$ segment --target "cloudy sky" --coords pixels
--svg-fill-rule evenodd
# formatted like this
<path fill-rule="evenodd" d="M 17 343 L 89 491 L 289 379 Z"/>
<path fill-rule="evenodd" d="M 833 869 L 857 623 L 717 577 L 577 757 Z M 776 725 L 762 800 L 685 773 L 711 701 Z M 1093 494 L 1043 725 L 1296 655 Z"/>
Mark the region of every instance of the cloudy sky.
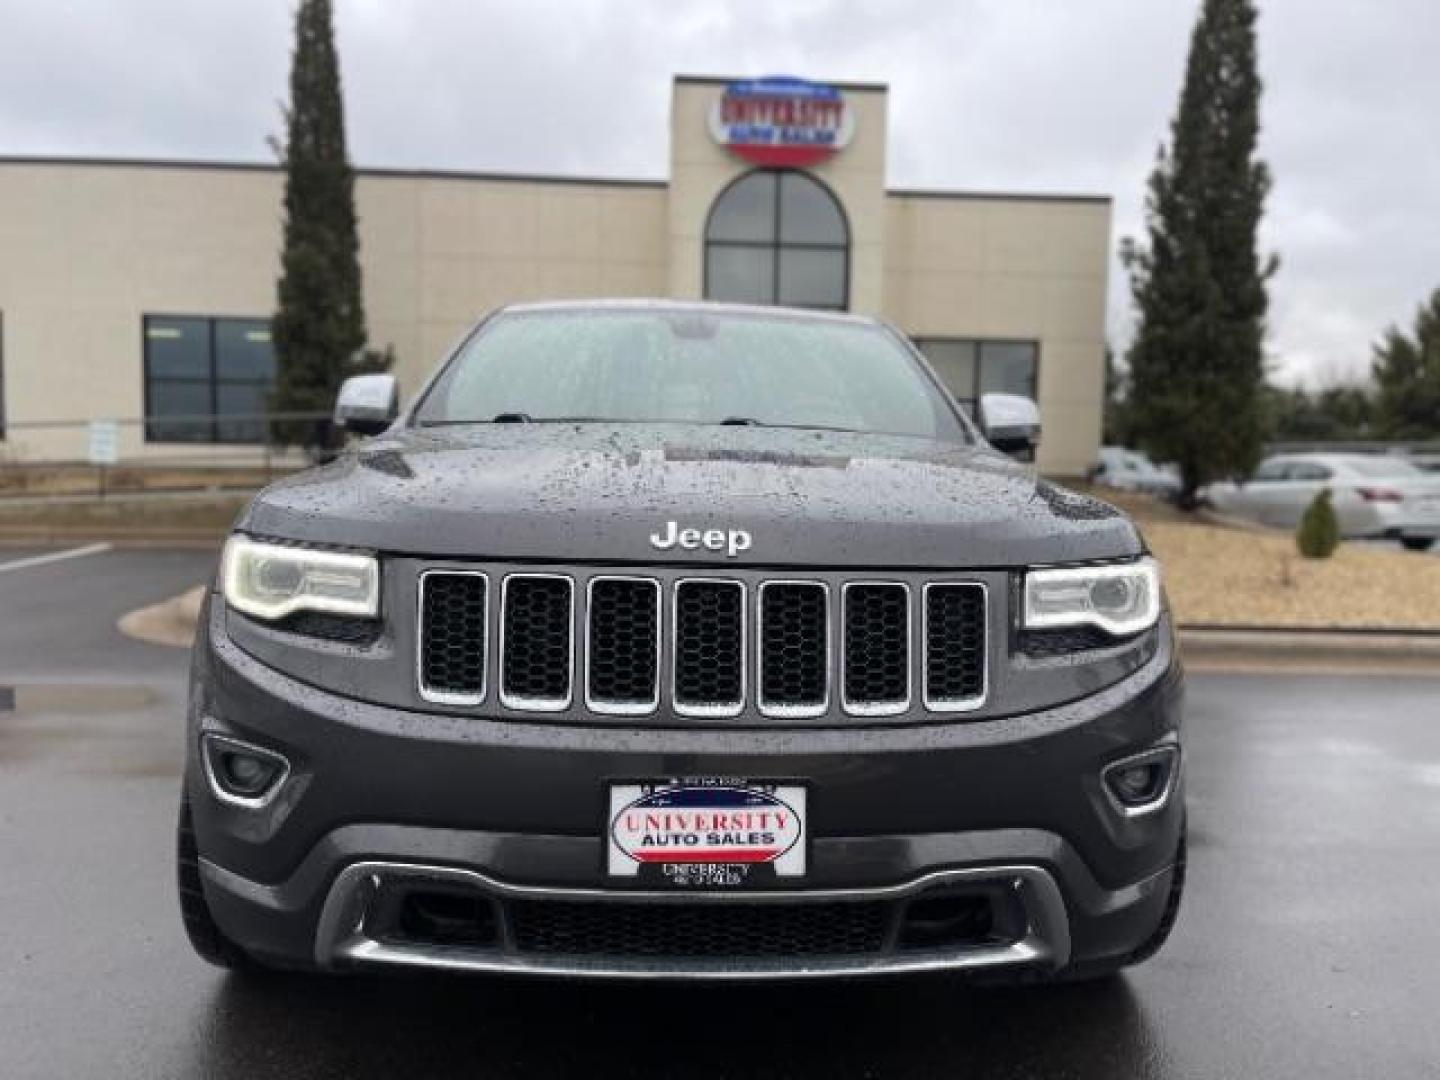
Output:
<path fill-rule="evenodd" d="M 1112 194 L 1116 240 L 1140 229 L 1145 176 L 1175 105 L 1196 0 L 336 0 L 352 153 L 357 164 L 658 178 L 666 173 L 668 81 L 672 73 L 784 73 L 891 85 L 889 180 L 894 187 Z M 1263 241 L 1285 262 L 1273 289 L 1271 348 L 1282 381 L 1330 382 L 1364 373 L 1371 343 L 1388 323 L 1408 320 L 1440 278 L 1440 0 L 1261 0 L 1264 152 L 1277 176 Z M 83 155 L 267 160 L 285 89 L 293 0 L 0 0 L 0 155 Z M 1123 346 L 1132 324 L 1127 284 L 1117 265 L 1111 284 L 1111 337 Z"/>

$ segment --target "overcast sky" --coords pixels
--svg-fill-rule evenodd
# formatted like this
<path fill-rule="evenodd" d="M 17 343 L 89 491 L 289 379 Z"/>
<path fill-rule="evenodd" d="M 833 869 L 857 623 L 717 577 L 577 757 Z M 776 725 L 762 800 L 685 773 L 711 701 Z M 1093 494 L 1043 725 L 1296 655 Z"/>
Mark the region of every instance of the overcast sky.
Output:
<path fill-rule="evenodd" d="M 889 182 L 894 187 L 1111 194 L 1115 200 L 1115 240 L 1140 229 L 1145 178 L 1174 109 L 1197 0 L 506 0 L 336 0 L 351 149 L 356 164 L 660 178 L 667 169 L 668 80 L 673 73 L 796 74 L 822 79 L 888 82 L 891 88 Z M 1264 153 L 1277 177 L 1263 239 L 1284 261 L 1272 290 L 1271 346 L 1281 381 L 1327 382 L 1364 373 L 1373 339 L 1392 321 L 1408 322 L 1440 277 L 1440 0 L 1261 0 Z M 265 138 L 278 132 L 288 64 L 293 0 L 0 0 L 0 155 L 88 155 L 272 161 Z M 1127 282 L 1117 264 L 1110 283 L 1111 339 L 1123 346 L 1132 320 Z"/>

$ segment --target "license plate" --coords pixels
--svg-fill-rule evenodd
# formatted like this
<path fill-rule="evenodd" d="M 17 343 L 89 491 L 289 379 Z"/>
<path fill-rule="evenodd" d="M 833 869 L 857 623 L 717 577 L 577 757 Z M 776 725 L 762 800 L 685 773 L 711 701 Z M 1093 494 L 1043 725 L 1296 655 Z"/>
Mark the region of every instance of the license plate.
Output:
<path fill-rule="evenodd" d="M 806 788 L 798 785 L 725 778 L 703 778 L 612 784 L 609 793 L 607 831 L 607 869 L 610 877 L 649 884 L 675 887 L 732 888 L 803 878 L 807 869 Z"/>

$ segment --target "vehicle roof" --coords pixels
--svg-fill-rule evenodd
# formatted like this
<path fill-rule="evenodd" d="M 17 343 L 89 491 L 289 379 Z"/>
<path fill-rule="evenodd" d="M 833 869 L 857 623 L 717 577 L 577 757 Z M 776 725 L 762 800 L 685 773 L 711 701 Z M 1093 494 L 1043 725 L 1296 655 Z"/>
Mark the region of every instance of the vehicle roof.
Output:
<path fill-rule="evenodd" d="M 498 309 L 496 313 L 615 311 L 650 311 L 670 313 L 714 313 L 773 317 L 777 314 L 819 321 L 875 326 L 884 324 L 874 317 L 852 313 L 771 305 L 755 305 L 696 300 L 681 300 L 661 298 L 612 298 L 523 302 L 506 305 Z"/>
<path fill-rule="evenodd" d="M 1387 462 L 1392 461 L 1413 466 L 1415 462 L 1411 457 L 1387 454 L 1344 453 L 1334 452 L 1294 452 L 1270 455 L 1264 459 L 1264 463 L 1298 461 L 1329 465 L 1345 466 L 1357 462 Z"/>

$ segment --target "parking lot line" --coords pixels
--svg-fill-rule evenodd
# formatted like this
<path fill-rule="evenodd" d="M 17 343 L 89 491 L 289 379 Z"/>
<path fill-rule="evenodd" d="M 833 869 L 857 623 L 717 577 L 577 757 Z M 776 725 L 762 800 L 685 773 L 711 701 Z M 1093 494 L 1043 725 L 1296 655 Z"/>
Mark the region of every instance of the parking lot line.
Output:
<path fill-rule="evenodd" d="M 32 568 L 66 560 L 101 554 L 112 549 L 111 543 L 97 543 L 77 548 L 14 560 L 0 564 L 0 573 Z"/>

